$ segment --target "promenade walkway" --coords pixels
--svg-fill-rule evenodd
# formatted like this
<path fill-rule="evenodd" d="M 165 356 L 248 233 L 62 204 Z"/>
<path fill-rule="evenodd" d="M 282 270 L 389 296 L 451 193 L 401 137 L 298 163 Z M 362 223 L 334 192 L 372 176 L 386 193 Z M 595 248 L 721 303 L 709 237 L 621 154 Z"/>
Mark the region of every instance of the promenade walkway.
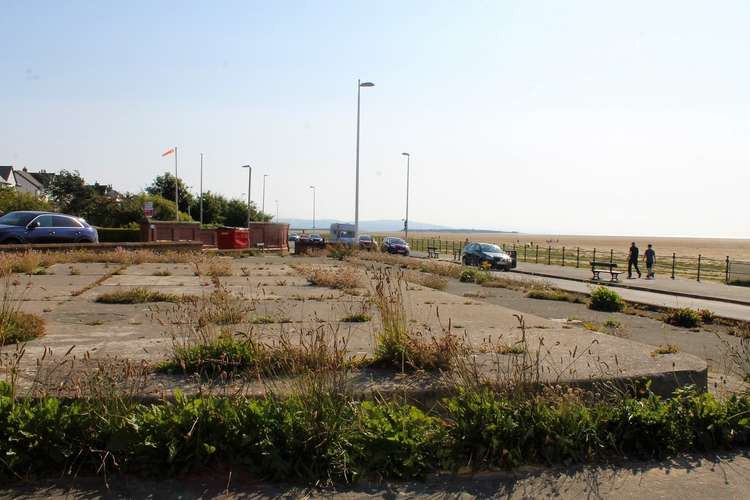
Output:
<path fill-rule="evenodd" d="M 543 280 L 560 289 L 581 293 L 589 293 L 594 286 L 602 285 L 613 288 L 627 301 L 672 308 L 687 307 L 698 309 L 708 309 L 722 317 L 750 321 L 750 287 L 733 286 L 713 281 L 700 281 L 657 275 L 655 280 L 645 280 L 645 265 L 642 270 L 644 278 L 629 280 L 624 273 L 620 282 L 612 283 L 607 280 L 593 281 L 590 268 L 586 267 L 579 268 L 519 262 L 517 267 L 513 272 L 499 274 L 510 279 L 526 280 L 535 277 Z M 426 257 L 426 253 L 412 252 L 414 257 Z M 445 257 L 441 256 L 441 260 L 451 261 L 451 255 Z"/>

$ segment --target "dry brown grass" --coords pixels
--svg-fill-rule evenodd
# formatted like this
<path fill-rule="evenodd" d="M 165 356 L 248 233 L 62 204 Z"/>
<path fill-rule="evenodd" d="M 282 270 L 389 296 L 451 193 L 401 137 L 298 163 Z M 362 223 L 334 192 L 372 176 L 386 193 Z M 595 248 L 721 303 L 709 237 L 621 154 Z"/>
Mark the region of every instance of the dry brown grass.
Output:
<path fill-rule="evenodd" d="M 435 274 L 413 271 L 409 271 L 405 277 L 408 282 L 415 283 L 430 288 L 438 290 L 443 290 L 447 285 L 448 281 L 442 276 Z"/>
<path fill-rule="evenodd" d="M 343 290 L 352 290 L 361 286 L 361 276 L 358 270 L 351 266 L 324 267 L 296 265 L 298 266 L 293 266 L 311 285 Z"/>

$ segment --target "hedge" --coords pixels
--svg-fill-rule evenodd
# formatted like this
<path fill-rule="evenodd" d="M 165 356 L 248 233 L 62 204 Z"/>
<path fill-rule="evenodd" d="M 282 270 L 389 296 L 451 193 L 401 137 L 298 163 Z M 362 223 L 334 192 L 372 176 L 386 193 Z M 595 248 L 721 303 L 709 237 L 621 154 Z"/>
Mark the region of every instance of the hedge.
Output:
<path fill-rule="evenodd" d="M 98 227 L 97 230 L 99 238 L 99 242 L 106 243 L 131 242 L 137 242 L 141 241 L 140 232 L 140 228 L 104 228 Z"/>
<path fill-rule="evenodd" d="M 679 390 L 668 400 L 651 394 L 642 398 L 623 398 L 610 403 L 585 403 L 574 397 L 521 400 L 506 399 L 488 390 L 465 391 L 443 401 L 440 413 L 432 413 L 406 403 L 352 401 L 333 391 L 293 397 L 256 399 L 175 396 L 175 401 L 147 404 L 115 400 L 14 399 L 9 385 L 0 382 L 0 479 L 52 475 L 72 470 L 82 473 L 95 473 L 103 469 L 160 477 L 225 467 L 243 469 L 256 477 L 273 480 L 354 481 L 359 477 L 416 478 L 431 472 L 458 469 L 469 465 L 475 468 L 512 467 L 523 464 L 546 464 L 587 462 L 618 457 L 661 458 L 677 453 L 741 447 L 750 443 L 750 397 L 734 397 L 724 402 L 692 390 Z"/>

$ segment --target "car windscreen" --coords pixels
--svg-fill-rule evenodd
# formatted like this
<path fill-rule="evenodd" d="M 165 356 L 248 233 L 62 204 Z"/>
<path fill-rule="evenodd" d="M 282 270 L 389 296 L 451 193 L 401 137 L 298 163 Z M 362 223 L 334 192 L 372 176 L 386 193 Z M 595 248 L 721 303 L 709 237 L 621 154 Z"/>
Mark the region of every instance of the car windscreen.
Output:
<path fill-rule="evenodd" d="M 360 242 L 361 241 L 371 241 L 371 237 L 366 235 L 363 235 L 359 237 Z"/>
<path fill-rule="evenodd" d="M 482 252 L 491 253 L 503 253 L 503 251 L 497 245 L 489 244 L 481 244 L 480 247 Z"/>
<path fill-rule="evenodd" d="M 399 244 L 404 245 L 407 243 L 403 240 L 398 238 L 392 238 L 390 241 L 391 244 Z"/>
<path fill-rule="evenodd" d="M 25 226 L 35 218 L 39 214 L 23 212 L 12 212 L 0 217 L 0 224 L 6 225 L 17 226 Z"/>

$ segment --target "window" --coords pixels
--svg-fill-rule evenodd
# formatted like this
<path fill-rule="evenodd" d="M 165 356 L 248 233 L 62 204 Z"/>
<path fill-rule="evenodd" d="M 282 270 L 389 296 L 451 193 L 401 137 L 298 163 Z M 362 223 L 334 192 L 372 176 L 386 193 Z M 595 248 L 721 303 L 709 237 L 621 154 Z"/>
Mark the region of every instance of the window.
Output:
<path fill-rule="evenodd" d="M 38 223 L 38 227 L 48 228 L 55 227 L 54 223 L 53 222 L 53 216 L 51 215 L 41 215 L 36 219 L 34 220 Z"/>
<path fill-rule="evenodd" d="M 72 218 L 63 216 L 52 216 L 53 220 L 54 227 L 63 227 L 80 228 L 81 226 L 77 221 Z"/>

